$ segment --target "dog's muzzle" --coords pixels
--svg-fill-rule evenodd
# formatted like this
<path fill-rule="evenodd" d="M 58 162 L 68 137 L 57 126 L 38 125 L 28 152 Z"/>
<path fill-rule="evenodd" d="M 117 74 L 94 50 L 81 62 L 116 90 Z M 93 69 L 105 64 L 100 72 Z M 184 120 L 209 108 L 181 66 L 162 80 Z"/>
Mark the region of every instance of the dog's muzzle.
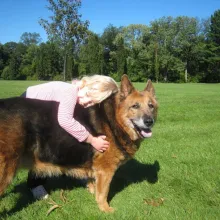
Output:
<path fill-rule="evenodd" d="M 154 119 L 151 117 L 148 116 L 144 117 L 143 121 L 145 125 L 149 128 L 151 128 L 152 127 L 154 123 Z"/>
<path fill-rule="evenodd" d="M 153 118 L 149 116 L 145 116 L 145 117 L 137 119 L 133 119 L 132 122 L 134 126 L 134 127 L 141 137 L 146 138 L 148 138 L 152 136 L 152 133 L 151 129 L 154 123 L 154 119 Z"/>

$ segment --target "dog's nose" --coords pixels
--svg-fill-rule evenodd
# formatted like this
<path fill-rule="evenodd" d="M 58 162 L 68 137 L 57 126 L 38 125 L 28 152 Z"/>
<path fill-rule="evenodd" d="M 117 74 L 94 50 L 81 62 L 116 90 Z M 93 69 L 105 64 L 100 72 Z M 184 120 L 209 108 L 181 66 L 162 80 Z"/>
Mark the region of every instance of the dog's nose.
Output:
<path fill-rule="evenodd" d="M 153 125 L 154 121 L 151 117 L 145 117 L 144 119 L 144 123 L 147 127 L 151 127 Z"/>

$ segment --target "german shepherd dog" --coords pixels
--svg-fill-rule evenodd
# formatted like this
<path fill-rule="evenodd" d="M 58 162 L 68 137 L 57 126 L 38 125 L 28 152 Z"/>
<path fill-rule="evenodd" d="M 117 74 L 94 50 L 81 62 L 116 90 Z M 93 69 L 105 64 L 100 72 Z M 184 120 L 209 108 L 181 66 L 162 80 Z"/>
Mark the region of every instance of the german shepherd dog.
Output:
<path fill-rule="evenodd" d="M 110 147 L 103 153 L 96 151 L 91 145 L 78 141 L 59 126 L 57 119 L 57 112 L 59 103 L 51 101 L 44 101 L 19 97 L 4 99 L 0 99 L 0 197 L 12 180 L 18 168 L 23 167 L 27 168 L 37 176 L 41 177 L 65 175 L 78 178 L 84 178 L 88 179 L 88 187 L 90 192 L 94 193 L 100 210 L 107 212 L 112 212 L 113 208 L 109 206 L 107 199 L 111 181 L 118 167 L 132 158 L 138 149 L 143 138 L 150 137 L 152 133 L 151 129 L 156 119 L 157 113 L 157 102 L 155 96 L 155 92 L 151 81 L 149 80 L 145 89 L 140 92 L 136 90 L 126 75 L 123 75 L 121 80 L 120 91 L 107 99 L 100 104 L 89 108 L 84 108 L 77 105 L 76 108 L 81 108 L 76 111 L 78 114 L 74 116 L 81 123 L 95 136 L 102 134 L 106 135 L 107 139 L 110 143 Z"/>

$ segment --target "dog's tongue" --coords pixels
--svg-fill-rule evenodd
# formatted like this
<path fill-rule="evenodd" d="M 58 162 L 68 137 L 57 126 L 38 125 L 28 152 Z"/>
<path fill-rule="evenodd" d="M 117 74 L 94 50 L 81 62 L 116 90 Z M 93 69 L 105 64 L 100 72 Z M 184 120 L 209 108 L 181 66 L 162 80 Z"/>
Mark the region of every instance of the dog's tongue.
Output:
<path fill-rule="evenodd" d="M 143 130 L 141 130 L 141 135 L 146 138 L 148 138 L 152 136 L 152 132 L 147 132 Z"/>

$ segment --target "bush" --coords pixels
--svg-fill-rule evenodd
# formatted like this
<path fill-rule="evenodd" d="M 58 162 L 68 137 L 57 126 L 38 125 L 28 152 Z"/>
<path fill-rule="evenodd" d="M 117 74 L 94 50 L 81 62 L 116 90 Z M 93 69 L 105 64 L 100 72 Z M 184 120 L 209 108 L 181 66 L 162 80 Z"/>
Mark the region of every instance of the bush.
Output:
<path fill-rule="evenodd" d="M 38 76 L 36 75 L 32 75 L 34 76 L 27 76 L 27 78 L 25 79 L 34 81 L 38 80 Z"/>
<path fill-rule="evenodd" d="M 53 81 L 63 81 L 64 79 L 62 74 L 57 74 L 53 77 Z"/>
<path fill-rule="evenodd" d="M 3 70 L 2 75 L 1 73 L 1 77 L 5 80 L 9 80 L 10 78 L 10 71 L 9 66 L 6 66 Z"/>
<path fill-rule="evenodd" d="M 121 75 L 116 72 L 117 73 L 110 73 L 110 75 L 109 76 L 113 78 L 116 82 L 120 82 L 121 80 Z"/>
<path fill-rule="evenodd" d="M 201 79 L 202 78 L 198 75 L 196 76 L 189 76 L 188 81 L 188 82 L 195 83 L 199 83 Z"/>
<path fill-rule="evenodd" d="M 30 65 L 25 65 L 27 66 L 23 66 L 21 69 L 20 79 L 27 79 L 32 80 L 32 76 L 34 78 L 36 78 L 36 76 L 34 76 L 34 72 L 32 66 Z"/>

